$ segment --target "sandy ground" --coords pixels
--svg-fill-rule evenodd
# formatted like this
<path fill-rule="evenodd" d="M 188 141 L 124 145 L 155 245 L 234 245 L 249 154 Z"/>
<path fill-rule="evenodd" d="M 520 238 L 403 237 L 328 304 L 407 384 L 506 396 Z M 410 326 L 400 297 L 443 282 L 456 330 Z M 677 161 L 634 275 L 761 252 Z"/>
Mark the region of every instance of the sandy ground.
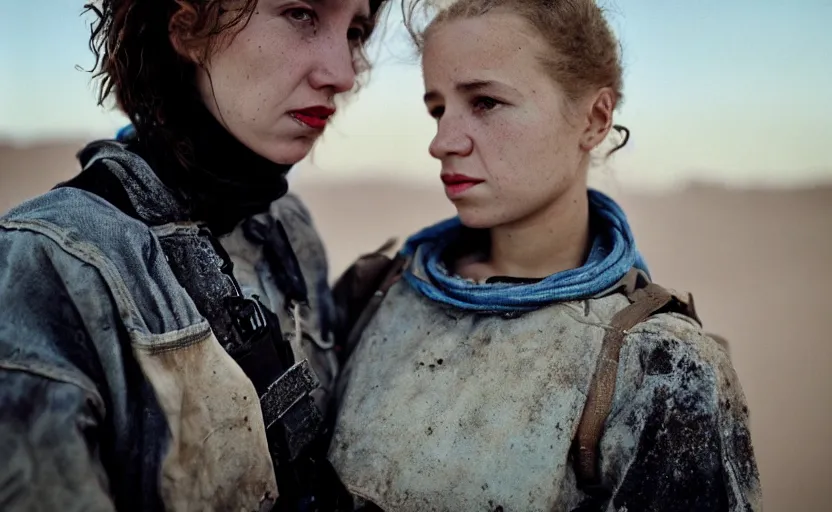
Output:
<path fill-rule="evenodd" d="M 733 360 L 751 406 L 753 439 L 762 476 L 766 511 L 828 511 L 827 488 L 832 479 L 832 405 L 829 374 L 832 370 L 832 311 L 828 297 L 832 284 L 832 186 L 796 190 L 728 190 L 703 186 L 659 195 L 615 194 L 626 210 L 656 280 L 669 287 L 691 291 L 706 327 L 730 339 Z M 428 223 L 452 213 L 438 186 L 425 188 L 395 182 L 375 181 L 316 184 L 312 175 L 298 178 L 295 189 L 307 201 L 328 248 L 333 274 L 337 274 L 359 253 L 374 249 L 390 235 L 403 236 Z M 77 145 L 62 143 L 22 150 L 0 149 L 0 212 L 75 173 L 72 157 Z"/>

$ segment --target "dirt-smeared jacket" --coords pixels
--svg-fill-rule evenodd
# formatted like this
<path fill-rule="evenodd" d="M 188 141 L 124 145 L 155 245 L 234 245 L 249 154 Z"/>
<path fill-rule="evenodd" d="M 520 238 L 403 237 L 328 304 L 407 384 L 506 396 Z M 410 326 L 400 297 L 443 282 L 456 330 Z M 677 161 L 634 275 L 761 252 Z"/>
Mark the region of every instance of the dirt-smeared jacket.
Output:
<path fill-rule="evenodd" d="M 188 271 L 197 274 L 222 263 L 199 226 L 188 220 L 180 205 L 141 159 L 116 144 L 104 144 L 94 157 L 120 180 L 139 219 L 132 218 L 99 197 L 75 188 L 58 188 L 25 203 L 0 217 L 0 487 L 0 510 L 267 510 L 277 493 L 274 471 L 267 447 L 262 414 L 253 384 L 226 351 L 167 261 L 171 251 L 187 251 Z M 331 307 L 323 249 L 306 210 L 295 197 L 286 196 L 260 219 L 281 218 L 300 257 L 310 294 L 311 308 L 302 312 L 306 335 L 295 353 L 306 353 L 321 382 L 318 399 L 323 403 L 335 373 L 334 360 L 324 349 L 331 340 L 329 321 Z M 255 294 L 279 316 L 282 329 L 291 334 L 293 326 L 260 249 L 237 230 L 222 241 L 236 264 L 236 275 L 245 293 Z"/>
<path fill-rule="evenodd" d="M 749 433 L 749 415 L 742 389 L 726 351 L 691 319 L 675 313 L 661 313 L 629 330 L 621 352 L 613 403 L 600 440 L 600 486 L 589 495 L 578 488 L 570 454 L 604 336 L 614 314 L 630 303 L 621 293 L 553 304 L 516 317 L 466 312 L 428 300 L 403 280 L 392 286 L 342 371 L 339 412 L 329 457 L 348 489 L 357 497 L 388 511 L 458 510 L 521 511 L 757 511 L 762 510 L 759 478 Z"/>

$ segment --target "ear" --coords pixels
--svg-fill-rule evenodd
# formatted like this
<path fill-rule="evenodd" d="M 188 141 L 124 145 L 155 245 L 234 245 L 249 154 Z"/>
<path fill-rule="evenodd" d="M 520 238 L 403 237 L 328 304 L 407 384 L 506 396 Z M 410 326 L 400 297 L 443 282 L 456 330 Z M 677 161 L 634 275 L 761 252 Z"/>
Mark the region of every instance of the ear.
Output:
<path fill-rule="evenodd" d="M 184 2 L 178 2 L 180 7 L 171 17 L 168 26 L 168 35 L 173 48 L 180 57 L 195 64 L 200 65 L 202 60 L 201 49 L 202 45 L 197 37 L 194 33 L 194 29 L 198 18 L 197 14 L 193 7 L 189 4 Z"/>
<path fill-rule="evenodd" d="M 586 128 L 581 138 L 581 148 L 587 152 L 592 150 L 604 141 L 608 134 L 612 125 L 614 109 L 616 105 L 615 94 L 611 88 L 604 87 L 593 96 L 589 100 L 586 122 Z"/>

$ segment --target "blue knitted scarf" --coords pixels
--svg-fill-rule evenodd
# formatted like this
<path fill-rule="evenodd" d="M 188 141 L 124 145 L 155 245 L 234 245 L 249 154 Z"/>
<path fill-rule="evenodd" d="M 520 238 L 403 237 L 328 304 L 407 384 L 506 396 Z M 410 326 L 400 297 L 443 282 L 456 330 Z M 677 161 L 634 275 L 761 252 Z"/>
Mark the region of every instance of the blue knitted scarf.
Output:
<path fill-rule="evenodd" d="M 593 240 L 588 259 L 581 267 L 556 273 L 531 284 L 501 283 L 477 284 L 449 273 L 443 261 L 443 256 L 447 248 L 456 241 L 465 228 L 457 216 L 426 228 L 409 238 L 402 249 L 403 254 L 412 258 L 412 262 L 405 271 L 404 278 L 412 287 L 429 299 L 468 311 L 511 313 L 531 311 L 555 302 L 575 300 L 592 297 L 612 287 L 634 267 L 650 274 L 636 247 L 635 241 L 624 213 L 614 200 L 598 191 L 589 190 L 590 217 L 594 220 Z"/>

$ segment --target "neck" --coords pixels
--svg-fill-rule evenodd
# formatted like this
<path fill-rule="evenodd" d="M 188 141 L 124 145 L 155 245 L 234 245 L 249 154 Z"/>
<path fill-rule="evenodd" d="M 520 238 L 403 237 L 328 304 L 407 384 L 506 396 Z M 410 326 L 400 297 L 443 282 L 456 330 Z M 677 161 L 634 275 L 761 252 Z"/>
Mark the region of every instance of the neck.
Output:
<path fill-rule="evenodd" d="M 490 230 L 491 237 L 489 265 L 494 274 L 522 278 L 543 278 L 556 273 L 580 267 L 584 263 L 590 243 L 589 210 L 586 188 L 582 186 L 575 186 L 546 208 L 520 221 L 495 227 Z"/>
<path fill-rule="evenodd" d="M 274 163 L 255 153 L 239 141 L 202 105 L 193 105 L 176 125 L 176 130 L 188 140 L 192 151 L 187 166 L 177 160 L 165 144 L 152 141 L 138 141 L 136 151 L 148 160 L 156 173 L 165 184 L 179 193 L 189 208 L 193 220 L 204 222 L 215 235 L 219 236 L 230 231 L 241 221 L 250 216 L 267 210 L 271 202 L 285 194 L 287 189 L 286 175 L 291 165 Z"/>

